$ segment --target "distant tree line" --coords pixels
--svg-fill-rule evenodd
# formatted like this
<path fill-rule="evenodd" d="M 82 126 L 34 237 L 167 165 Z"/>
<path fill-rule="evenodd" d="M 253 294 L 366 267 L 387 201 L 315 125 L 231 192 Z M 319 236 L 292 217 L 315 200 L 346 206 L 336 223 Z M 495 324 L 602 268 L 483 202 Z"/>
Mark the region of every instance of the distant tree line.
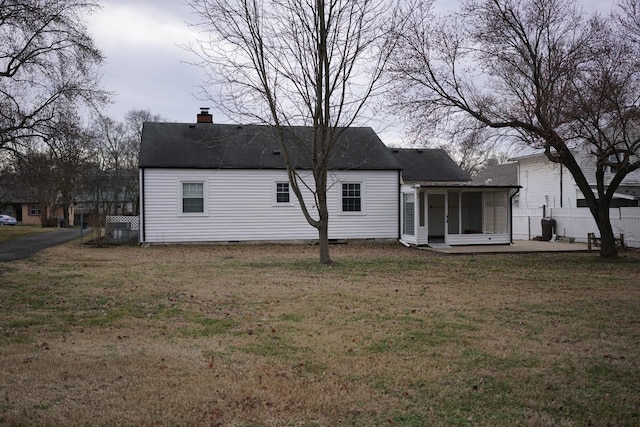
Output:
<path fill-rule="evenodd" d="M 92 124 L 83 127 L 77 117 L 52 126 L 56 131 L 44 138 L 22 139 L 20 146 L 4 153 L 0 170 L 3 190 L 0 194 L 0 204 L 3 194 L 24 197 L 39 205 L 39 214 L 43 226 L 54 226 L 60 222 L 57 211 L 61 206 L 65 225 L 70 224 L 69 207 L 76 202 L 90 203 L 91 214 L 100 211 L 111 213 L 121 212 L 117 207 L 125 201 L 132 202 L 133 215 L 138 213 L 138 154 L 142 124 L 146 121 L 157 121 L 163 119 L 147 110 L 131 110 L 121 122 L 104 116 L 97 116 Z"/>
<path fill-rule="evenodd" d="M 18 198 L 37 204 L 42 224 L 48 226 L 57 225 L 59 208 L 63 208 L 65 224 L 69 224 L 69 206 L 79 198 L 84 198 L 109 211 L 121 200 L 137 201 L 137 160 L 142 122 L 162 119 L 146 110 L 131 110 L 120 122 L 99 113 L 113 95 L 101 87 L 99 70 L 104 58 L 84 25 L 84 17 L 99 7 L 98 2 L 78 0 L 0 0 L 0 204 Z"/>

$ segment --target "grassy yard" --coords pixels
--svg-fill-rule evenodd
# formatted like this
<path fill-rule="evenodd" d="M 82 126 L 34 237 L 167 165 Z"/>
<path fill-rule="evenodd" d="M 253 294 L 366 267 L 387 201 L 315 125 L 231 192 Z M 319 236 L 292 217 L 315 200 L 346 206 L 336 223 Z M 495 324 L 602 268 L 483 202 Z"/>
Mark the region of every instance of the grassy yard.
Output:
<path fill-rule="evenodd" d="M 18 225 L 16 226 L 0 226 L 0 242 L 26 237 L 31 235 L 54 231 L 59 230 L 56 228 L 44 228 L 40 226 L 26 226 Z"/>
<path fill-rule="evenodd" d="M 640 425 L 640 254 L 627 254 L 617 261 L 601 261 L 596 254 L 553 254 L 446 256 L 399 246 L 348 245 L 332 247 L 333 267 L 317 265 L 317 248 L 305 246 L 188 246 L 90 248 L 71 242 L 24 261 L 0 264 L 0 425 L 52 425 L 395 426 L 451 425 L 522 426 Z"/>

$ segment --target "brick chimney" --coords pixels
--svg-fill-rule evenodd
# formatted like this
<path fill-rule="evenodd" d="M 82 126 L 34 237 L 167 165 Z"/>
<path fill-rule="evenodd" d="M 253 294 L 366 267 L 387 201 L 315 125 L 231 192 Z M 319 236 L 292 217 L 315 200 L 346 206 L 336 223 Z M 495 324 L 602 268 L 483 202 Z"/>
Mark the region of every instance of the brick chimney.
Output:
<path fill-rule="evenodd" d="M 197 114 L 197 123 L 213 123 L 213 118 L 211 114 L 209 114 L 209 108 L 207 107 L 202 107 L 200 108 L 200 112 L 201 113 Z"/>

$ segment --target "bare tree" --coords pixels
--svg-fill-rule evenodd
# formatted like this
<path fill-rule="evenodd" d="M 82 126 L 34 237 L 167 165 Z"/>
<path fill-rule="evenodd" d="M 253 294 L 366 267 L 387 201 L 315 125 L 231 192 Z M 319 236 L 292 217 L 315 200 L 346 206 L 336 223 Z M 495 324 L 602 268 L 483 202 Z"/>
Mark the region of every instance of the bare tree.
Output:
<path fill-rule="evenodd" d="M 459 13 L 436 17 L 429 9 L 417 4 L 410 6 L 410 21 L 401 35 L 401 45 L 392 68 L 398 105 L 420 127 L 431 130 L 453 125 L 468 128 L 471 122 L 511 137 L 516 137 L 531 147 L 542 148 L 550 161 L 563 164 L 570 172 L 584 196 L 600 231 L 602 240 L 601 257 L 618 255 L 609 216 L 609 207 L 615 191 L 624 177 L 640 167 L 638 134 L 639 54 L 627 32 L 617 31 L 616 20 L 597 17 L 586 18 L 573 0 L 464 0 Z M 594 158 L 596 193 L 571 150 L 577 144 L 585 144 Z M 615 169 L 616 175 L 607 184 L 604 172 L 606 166 Z"/>
<path fill-rule="evenodd" d="M 54 127 L 55 133 L 47 138 L 47 144 L 52 162 L 51 168 L 55 174 L 54 179 L 58 205 L 62 208 L 63 218 L 63 226 L 70 225 L 69 209 L 74 200 L 82 191 L 91 170 L 91 145 L 93 137 L 89 129 L 83 128 L 77 115 L 67 114 Z"/>
<path fill-rule="evenodd" d="M 144 122 L 162 122 L 168 120 L 161 115 L 153 113 L 149 110 L 137 109 L 126 112 L 124 119 L 124 124 L 129 141 L 128 148 L 128 156 L 130 160 L 130 175 L 134 178 L 128 182 L 131 184 L 125 187 L 125 199 L 133 201 L 134 214 L 138 215 L 139 206 L 138 169 L 138 165 L 140 146 L 142 135 L 142 129 Z"/>
<path fill-rule="evenodd" d="M 208 37 L 189 48 L 202 60 L 199 64 L 208 76 L 205 86 L 219 89 L 219 93 L 205 88 L 205 96 L 215 101 L 229 116 L 271 126 L 281 145 L 291 187 L 301 206 L 307 222 L 319 231 L 320 263 L 330 264 L 328 240 L 329 213 L 327 208 L 328 164 L 343 131 L 361 117 L 371 96 L 379 90 L 380 77 L 392 47 L 389 30 L 393 20 L 391 7 L 385 0 L 311 0 L 302 2 L 293 0 L 190 0 L 189 3 L 199 20 L 198 25 L 207 31 Z M 288 137 L 296 141 L 295 151 L 311 159 L 312 182 L 300 175 L 290 146 L 284 143 Z M 303 125 L 312 128 L 310 133 L 297 133 L 293 125 Z M 310 189 L 314 200 L 305 200 L 301 188 Z"/>
<path fill-rule="evenodd" d="M 39 138 L 33 138 L 29 144 L 23 140 L 23 151 L 11 151 L 13 169 L 16 173 L 17 180 L 19 187 L 24 188 L 39 206 L 38 214 L 44 227 L 57 226 L 62 218 L 64 226 L 69 224 L 69 208 L 74 198 L 80 190 L 89 170 L 90 150 L 89 142 L 91 137 L 88 131 L 79 125 L 80 119 L 71 111 L 67 110 L 56 115 L 55 121 L 50 122 L 47 129 L 51 132 L 47 135 L 42 135 L 44 142 Z"/>
<path fill-rule="evenodd" d="M 99 116 L 93 125 L 93 162 L 95 166 L 90 182 L 89 187 L 95 201 L 106 209 L 107 213 L 118 213 L 118 205 L 127 202 L 133 202 L 133 213 L 137 215 L 138 203 L 138 159 L 142 128 L 142 123 L 149 121 L 162 121 L 164 118 L 147 110 L 130 110 L 125 114 L 124 121 L 118 121 L 106 116 Z"/>
<path fill-rule="evenodd" d="M 449 141 L 436 143 L 437 148 L 443 149 L 463 170 L 473 177 L 480 171 L 489 165 L 503 162 L 504 154 L 499 151 L 499 147 L 494 137 L 484 128 L 480 128 L 473 130 L 467 130 L 458 133 L 452 130 Z"/>
<path fill-rule="evenodd" d="M 622 31 L 626 32 L 632 39 L 636 43 L 640 44 L 640 0 L 620 0 L 619 7 L 619 11 L 614 16 L 621 25 Z"/>
<path fill-rule="evenodd" d="M 126 131 L 131 142 L 130 147 L 130 156 L 135 162 L 135 167 L 137 170 L 137 163 L 140 146 L 140 142 L 142 137 L 142 128 L 144 122 L 162 122 L 168 120 L 161 115 L 152 113 L 150 110 L 135 109 L 129 111 L 125 114 L 124 121 Z"/>
<path fill-rule="evenodd" d="M 15 162 L 18 179 L 28 190 L 31 196 L 37 203 L 38 210 L 33 212 L 39 216 L 43 227 L 52 227 L 57 225 L 58 221 L 56 210 L 58 203 L 57 173 L 56 168 L 51 166 L 55 163 L 53 152 L 49 150 L 42 151 L 37 149 L 29 148 L 26 152 L 17 156 Z"/>
<path fill-rule="evenodd" d="M 129 136 L 125 124 L 102 115 L 94 124 L 94 161 L 96 165 L 91 181 L 91 188 L 96 204 L 104 207 L 106 214 L 118 214 L 117 207 L 120 202 L 124 202 L 123 197 L 131 187 L 137 185 L 136 173 L 137 161 L 137 154 L 133 154 L 135 143 Z"/>
<path fill-rule="evenodd" d="M 83 15 L 98 7 L 96 2 L 77 0 L 0 0 L 0 150 L 14 149 L 23 141 L 29 141 L 36 137 L 42 137 L 50 133 L 44 128 L 55 119 L 55 111 L 63 104 L 82 101 L 89 105 L 106 101 L 107 93 L 99 89 L 99 76 L 96 70 L 104 58 L 96 47 L 83 24 Z"/>

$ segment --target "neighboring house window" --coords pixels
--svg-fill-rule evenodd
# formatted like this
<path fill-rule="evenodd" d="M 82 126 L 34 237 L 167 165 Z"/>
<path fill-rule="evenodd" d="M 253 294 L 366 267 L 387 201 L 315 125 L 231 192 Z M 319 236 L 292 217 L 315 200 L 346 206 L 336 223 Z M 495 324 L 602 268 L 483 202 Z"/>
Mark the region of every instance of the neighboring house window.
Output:
<path fill-rule="evenodd" d="M 29 209 L 29 215 L 32 216 L 39 216 L 41 213 L 40 205 L 38 204 L 30 204 Z"/>
<path fill-rule="evenodd" d="M 415 235 L 415 199 L 414 194 L 403 194 L 403 234 L 410 235 Z"/>
<path fill-rule="evenodd" d="M 361 183 L 342 183 L 342 212 L 362 212 L 361 189 Z"/>
<path fill-rule="evenodd" d="M 204 184 L 201 182 L 182 182 L 182 213 L 204 213 Z"/>
<path fill-rule="evenodd" d="M 290 202 L 289 182 L 276 182 L 276 204 L 289 204 Z"/>
<path fill-rule="evenodd" d="M 617 155 L 615 154 L 611 154 L 608 158 L 609 163 L 618 164 L 620 161 Z M 607 165 L 605 169 L 605 173 L 613 174 L 617 174 L 617 170 L 614 166 L 610 165 Z"/>

